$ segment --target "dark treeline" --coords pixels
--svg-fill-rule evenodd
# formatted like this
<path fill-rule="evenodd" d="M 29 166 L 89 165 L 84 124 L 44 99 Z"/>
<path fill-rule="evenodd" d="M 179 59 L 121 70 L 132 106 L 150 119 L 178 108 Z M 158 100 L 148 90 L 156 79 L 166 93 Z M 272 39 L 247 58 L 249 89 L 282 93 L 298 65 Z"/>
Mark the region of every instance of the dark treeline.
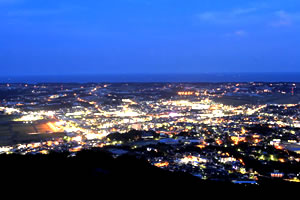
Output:
<path fill-rule="evenodd" d="M 269 188 L 279 187 L 282 189 L 285 185 L 290 189 L 291 185 L 274 182 L 270 184 L 265 184 L 261 186 L 250 186 L 238 185 L 228 182 L 218 182 L 205 180 L 205 181 L 186 173 L 180 172 L 170 172 L 153 166 L 143 159 L 139 159 L 132 155 L 125 154 L 116 158 L 106 151 L 99 149 L 92 149 L 78 152 L 76 156 L 72 156 L 67 152 L 57 153 L 53 152 L 47 155 L 35 154 L 37 155 L 20 155 L 16 154 L 4 155 L 0 155 L 1 182 L 17 188 L 28 187 L 38 188 L 41 187 L 52 187 L 52 186 L 65 188 L 80 189 L 80 191 L 89 190 L 92 188 L 104 188 L 117 190 L 124 189 L 131 191 L 158 191 L 162 189 L 170 188 L 182 191 L 184 190 L 201 192 L 202 195 L 209 194 L 213 191 L 228 191 L 225 195 L 233 192 L 258 191 L 268 191 Z"/>

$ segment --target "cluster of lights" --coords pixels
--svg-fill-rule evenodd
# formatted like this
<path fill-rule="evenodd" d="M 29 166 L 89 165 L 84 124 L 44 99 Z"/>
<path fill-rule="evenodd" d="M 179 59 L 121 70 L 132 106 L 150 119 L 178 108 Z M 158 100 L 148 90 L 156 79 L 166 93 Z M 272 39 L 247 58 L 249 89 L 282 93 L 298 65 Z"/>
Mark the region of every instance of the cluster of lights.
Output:
<path fill-rule="evenodd" d="M 192 91 L 182 91 L 177 93 L 179 96 L 190 96 L 196 94 L 194 95 L 198 96 L 201 94 L 197 92 L 196 93 Z"/>
<path fill-rule="evenodd" d="M 179 163 L 186 164 L 198 165 L 200 163 L 205 163 L 208 161 L 205 159 L 200 157 L 189 155 L 187 156 L 185 156 L 181 159 L 180 159 Z"/>
<path fill-rule="evenodd" d="M 16 113 L 21 113 L 21 111 L 20 110 L 16 108 L 4 107 L 0 107 L 0 111 L 4 112 L 6 114 L 10 115 Z"/>
<path fill-rule="evenodd" d="M 162 168 L 163 167 L 168 167 L 169 166 L 169 162 L 165 161 L 166 162 L 159 162 L 154 164 L 154 166 Z"/>

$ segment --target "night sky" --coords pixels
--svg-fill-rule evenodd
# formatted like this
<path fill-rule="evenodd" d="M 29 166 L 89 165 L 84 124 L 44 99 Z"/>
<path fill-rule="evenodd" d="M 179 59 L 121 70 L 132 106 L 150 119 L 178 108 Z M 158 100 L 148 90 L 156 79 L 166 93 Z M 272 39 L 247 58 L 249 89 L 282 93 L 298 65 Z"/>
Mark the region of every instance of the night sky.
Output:
<path fill-rule="evenodd" d="M 300 72 L 300 0 L 294 0 L 127 0 L 0 0 L 0 67 L 2 76 L 23 75 L 114 74 L 127 74 L 188 73 L 227 72 Z"/>

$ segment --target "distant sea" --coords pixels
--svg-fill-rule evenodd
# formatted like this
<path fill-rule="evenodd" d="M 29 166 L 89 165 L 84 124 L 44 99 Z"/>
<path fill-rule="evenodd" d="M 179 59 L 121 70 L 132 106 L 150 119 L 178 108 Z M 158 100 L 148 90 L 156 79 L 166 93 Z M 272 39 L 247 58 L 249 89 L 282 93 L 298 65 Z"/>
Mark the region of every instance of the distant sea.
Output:
<path fill-rule="evenodd" d="M 111 75 L 113 74 L 105 75 L 63 75 L 21 76 L 0 76 L 0 83 L 29 83 L 33 84 L 38 83 L 89 83 L 93 82 L 98 83 L 108 82 L 115 83 L 136 82 L 140 83 L 145 82 L 207 82 L 214 82 L 212 83 L 221 82 L 300 82 L 300 71 L 295 73 L 213 73 L 191 74 L 127 74 Z"/>

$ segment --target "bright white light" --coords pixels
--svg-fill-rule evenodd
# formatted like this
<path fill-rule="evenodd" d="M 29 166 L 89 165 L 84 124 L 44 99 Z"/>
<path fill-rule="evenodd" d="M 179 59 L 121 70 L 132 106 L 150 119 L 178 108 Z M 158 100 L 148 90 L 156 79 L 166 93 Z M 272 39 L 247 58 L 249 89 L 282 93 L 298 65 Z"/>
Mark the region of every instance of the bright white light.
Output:
<path fill-rule="evenodd" d="M 181 116 L 181 114 L 175 113 L 169 113 L 169 117 L 176 117 Z"/>

